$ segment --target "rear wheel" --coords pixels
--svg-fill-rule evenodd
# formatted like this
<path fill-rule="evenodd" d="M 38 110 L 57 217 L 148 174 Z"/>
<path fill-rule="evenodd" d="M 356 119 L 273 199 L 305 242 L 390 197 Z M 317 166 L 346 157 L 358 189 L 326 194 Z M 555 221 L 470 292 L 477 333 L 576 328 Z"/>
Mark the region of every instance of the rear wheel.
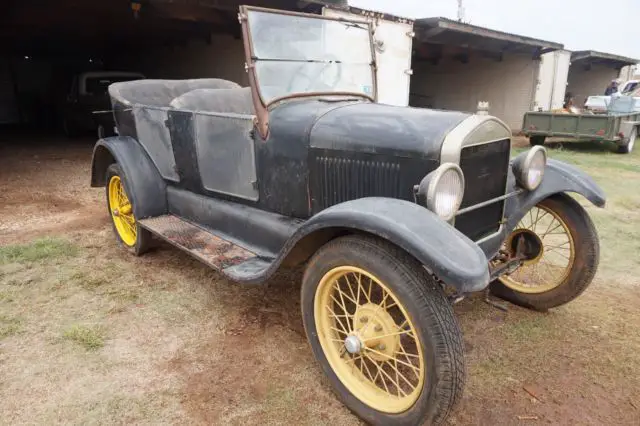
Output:
<path fill-rule="evenodd" d="M 579 203 L 566 194 L 558 194 L 543 200 L 528 212 L 518 224 L 505 244 L 507 250 L 512 250 L 517 245 L 512 241 L 520 235 L 524 235 L 540 249 L 538 253 L 513 272 L 500 278 L 491 285 L 492 293 L 515 304 L 537 310 L 544 310 L 565 304 L 577 298 L 591 283 L 596 272 L 599 260 L 599 242 L 596 230 L 589 216 Z"/>
<path fill-rule="evenodd" d="M 623 154 L 628 154 L 632 152 L 634 148 L 638 135 L 638 128 L 634 127 L 628 139 L 625 144 L 619 146 L 618 145 L 617 152 Z"/>
<path fill-rule="evenodd" d="M 543 145 L 546 139 L 546 137 L 544 136 L 537 135 L 535 136 L 530 136 L 529 141 L 530 145 L 533 146 Z"/>
<path fill-rule="evenodd" d="M 111 217 L 114 231 L 119 241 L 126 247 L 138 256 L 148 251 L 151 244 L 152 237 L 150 232 L 139 225 L 135 217 L 132 203 L 129 196 L 126 191 L 125 182 L 126 178 L 122 170 L 118 164 L 113 164 L 108 167 L 106 174 L 106 179 L 107 185 L 106 189 L 107 203 L 108 210 Z"/>
<path fill-rule="evenodd" d="M 462 395 L 465 373 L 461 333 L 450 304 L 439 285 L 416 261 L 397 248 L 383 241 L 365 237 L 349 236 L 329 242 L 314 255 L 305 272 L 301 295 L 304 326 L 315 356 L 338 396 L 352 411 L 371 424 L 394 425 L 437 424 L 444 420 Z"/>

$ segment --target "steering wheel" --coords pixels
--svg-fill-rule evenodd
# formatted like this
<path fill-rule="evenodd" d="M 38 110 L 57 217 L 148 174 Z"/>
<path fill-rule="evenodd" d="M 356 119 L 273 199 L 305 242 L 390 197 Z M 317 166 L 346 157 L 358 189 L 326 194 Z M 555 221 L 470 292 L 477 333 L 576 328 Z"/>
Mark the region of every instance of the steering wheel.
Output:
<path fill-rule="evenodd" d="M 308 92 L 324 74 L 329 66 L 334 65 L 336 70 L 333 79 L 328 83 L 322 83 L 329 89 L 333 89 L 338 85 L 342 77 L 342 64 L 333 56 L 326 57 L 327 63 L 317 72 L 310 75 L 304 71 L 311 64 L 315 65 L 318 63 L 309 62 L 301 64 L 296 71 L 289 84 L 286 92 Z M 299 81 L 302 77 L 309 83 L 305 85 L 302 84 L 298 85 Z M 322 91 L 320 86 L 318 84 L 316 91 Z M 297 87 L 305 87 L 301 90 L 295 88 Z"/>

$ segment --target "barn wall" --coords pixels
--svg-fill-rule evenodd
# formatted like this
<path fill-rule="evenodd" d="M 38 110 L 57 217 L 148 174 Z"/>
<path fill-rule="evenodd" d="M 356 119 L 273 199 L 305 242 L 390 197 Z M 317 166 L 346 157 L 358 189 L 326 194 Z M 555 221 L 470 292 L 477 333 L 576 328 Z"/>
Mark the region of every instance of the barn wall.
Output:
<path fill-rule="evenodd" d="M 567 91 L 571 93 L 574 98 L 577 105 L 580 106 L 585 102 L 588 96 L 595 95 L 603 95 L 606 88 L 613 78 L 617 78 L 619 74 L 619 70 L 611 67 L 598 64 L 592 65 L 589 69 L 585 69 L 584 65 L 579 61 L 571 65 L 569 72 Z"/>
<path fill-rule="evenodd" d="M 532 109 L 540 61 L 532 60 L 530 55 L 505 54 L 502 61 L 472 54 L 467 64 L 449 57 L 442 58 L 438 64 L 425 61 L 413 61 L 414 74 L 411 81 L 411 97 L 410 104 L 414 106 L 475 112 L 479 101 L 488 101 L 490 105 L 490 113 L 505 121 L 512 129 L 517 130 L 521 128 L 524 113 Z"/>
<path fill-rule="evenodd" d="M 111 67 L 141 72 L 149 78 L 183 79 L 192 78 L 221 78 L 237 82 L 243 86 L 248 86 L 247 74 L 244 69 L 245 60 L 242 40 L 233 37 L 229 35 L 213 35 L 210 44 L 203 41 L 194 40 L 183 46 L 172 46 L 160 47 L 115 59 Z"/>

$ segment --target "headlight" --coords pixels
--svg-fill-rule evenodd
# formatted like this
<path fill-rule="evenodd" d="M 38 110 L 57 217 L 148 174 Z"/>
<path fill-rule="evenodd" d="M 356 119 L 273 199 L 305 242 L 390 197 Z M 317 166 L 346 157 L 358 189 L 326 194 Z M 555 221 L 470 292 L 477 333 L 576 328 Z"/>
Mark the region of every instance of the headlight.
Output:
<path fill-rule="evenodd" d="M 418 196 L 423 204 L 445 221 L 451 220 L 457 212 L 461 204 L 464 193 L 464 176 L 459 166 L 452 163 L 445 163 L 429 174 L 422 181 L 417 190 Z"/>
<path fill-rule="evenodd" d="M 537 146 L 532 148 L 528 151 L 517 156 L 514 160 L 512 165 L 512 169 L 518 183 L 527 190 L 534 190 L 539 186 L 542 181 L 547 161 L 547 154 L 545 148 L 541 146 Z"/>

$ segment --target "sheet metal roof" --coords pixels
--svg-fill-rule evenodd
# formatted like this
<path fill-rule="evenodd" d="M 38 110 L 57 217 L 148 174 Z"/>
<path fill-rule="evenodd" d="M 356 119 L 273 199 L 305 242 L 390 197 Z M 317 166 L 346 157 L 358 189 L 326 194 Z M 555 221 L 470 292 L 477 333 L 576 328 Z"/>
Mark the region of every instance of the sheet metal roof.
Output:
<path fill-rule="evenodd" d="M 563 44 L 504 32 L 460 22 L 441 17 L 419 19 L 415 21 L 416 34 L 419 41 L 435 44 L 454 45 L 474 49 L 501 52 L 513 52 L 539 54 L 564 48 Z"/>
<path fill-rule="evenodd" d="M 621 68 L 628 65 L 632 65 L 640 63 L 640 60 L 613 54 L 595 51 L 587 50 L 585 51 L 576 51 L 572 52 L 571 59 L 572 63 L 581 62 L 587 64 L 599 63 L 609 65 L 613 67 Z"/>

